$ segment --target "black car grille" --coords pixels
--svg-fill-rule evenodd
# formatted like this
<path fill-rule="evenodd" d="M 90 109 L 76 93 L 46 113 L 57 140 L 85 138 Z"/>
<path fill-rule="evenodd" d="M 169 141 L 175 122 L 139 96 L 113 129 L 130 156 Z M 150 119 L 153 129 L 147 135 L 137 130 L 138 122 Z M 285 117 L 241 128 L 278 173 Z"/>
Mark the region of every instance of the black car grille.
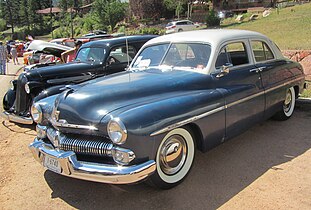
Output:
<path fill-rule="evenodd" d="M 47 131 L 47 135 L 52 144 L 59 149 L 66 151 L 72 151 L 76 153 L 77 154 L 86 155 L 110 157 L 112 156 L 113 144 L 107 139 L 102 137 L 96 136 L 92 136 L 70 135 L 65 135 L 60 133 L 54 129 L 52 128 L 48 128 Z"/>
<path fill-rule="evenodd" d="M 26 93 L 25 89 L 25 85 L 28 81 L 25 75 L 22 73 L 18 78 L 16 88 L 16 93 L 15 106 L 15 110 L 16 114 L 20 114 L 24 115 L 29 112 L 30 100 L 30 96 Z"/>

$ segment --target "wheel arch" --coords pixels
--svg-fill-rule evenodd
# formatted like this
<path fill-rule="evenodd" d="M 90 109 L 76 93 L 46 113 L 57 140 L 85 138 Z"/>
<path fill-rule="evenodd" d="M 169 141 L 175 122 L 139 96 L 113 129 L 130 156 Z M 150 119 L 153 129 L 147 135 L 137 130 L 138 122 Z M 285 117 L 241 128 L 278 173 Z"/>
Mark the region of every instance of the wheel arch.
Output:
<path fill-rule="evenodd" d="M 201 131 L 201 130 L 198 125 L 194 123 L 191 123 L 184 126 L 184 127 L 188 129 L 189 129 L 190 132 L 193 136 L 195 142 L 196 148 L 200 150 L 201 151 L 203 151 L 203 135 Z"/>
<path fill-rule="evenodd" d="M 296 85 L 292 88 L 294 88 L 295 94 L 295 98 L 297 99 L 299 95 L 299 87 L 300 86 Z"/>

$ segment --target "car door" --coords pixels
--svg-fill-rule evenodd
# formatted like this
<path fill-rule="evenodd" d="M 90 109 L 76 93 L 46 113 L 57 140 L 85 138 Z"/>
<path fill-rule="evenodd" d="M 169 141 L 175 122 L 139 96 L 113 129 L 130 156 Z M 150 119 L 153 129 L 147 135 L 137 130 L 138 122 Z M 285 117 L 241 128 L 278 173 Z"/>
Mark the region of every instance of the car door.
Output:
<path fill-rule="evenodd" d="M 218 74 L 213 74 L 216 78 L 216 88 L 220 88 L 224 93 L 226 105 L 226 138 L 231 138 L 237 135 L 263 119 L 265 101 L 264 103 L 264 93 L 260 73 L 254 64 L 248 40 L 242 40 L 227 43 L 220 49 L 215 65 L 216 69 L 218 69 Z M 229 69 L 229 73 L 224 71 L 223 73 L 219 74 L 219 72 L 225 66 Z"/>
<path fill-rule="evenodd" d="M 126 48 L 126 45 L 119 45 L 121 46 L 114 47 L 111 49 L 107 58 L 106 63 L 107 71 L 109 71 L 109 73 L 119 72 L 120 71 L 125 70 L 132 60 L 136 54 L 137 53 L 137 49 L 132 45 L 128 45 Z"/>
<path fill-rule="evenodd" d="M 285 60 L 278 60 L 274 54 L 271 48 L 266 41 L 257 39 L 252 39 L 254 40 L 250 40 L 252 51 L 254 57 L 255 65 L 262 75 L 262 79 L 263 87 L 265 90 L 265 99 L 266 103 L 265 104 L 266 108 L 265 113 L 265 118 L 271 117 L 280 107 L 283 102 L 285 97 L 286 89 L 283 85 L 287 79 L 293 76 L 290 71 L 286 68 L 286 64 L 287 64 Z M 278 88 L 278 86 L 283 86 L 283 87 Z"/>

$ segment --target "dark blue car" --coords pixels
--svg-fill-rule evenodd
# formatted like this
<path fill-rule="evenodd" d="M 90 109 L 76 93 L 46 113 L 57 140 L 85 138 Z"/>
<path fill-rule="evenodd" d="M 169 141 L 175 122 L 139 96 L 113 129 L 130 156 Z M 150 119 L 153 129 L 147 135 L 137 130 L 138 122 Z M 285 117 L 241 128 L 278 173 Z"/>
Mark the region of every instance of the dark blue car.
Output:
<path fill-rule="evenodd" d="M 36 160 L 42 163 L 46 168 L 62 175 L 105 183 L 120 184 L 134 183 L 148 178 L 150 182 L 161 188 L 170 188 L 182 182 L 190 170 L 194 160 L 196 150 L 206 151 L 241 133 L 257 123 L 272 117 L 279 120 L 286 120 L 292 116 L 296 99 L 303 88 L 305 76 L 301 65 L 283 57 L 279 49 L 270 39 L 256 32 L 237 30 L 203 30 L 162 36 L 151 40 L 146 43 L 133 60 L 128 71 L 93 80 L 74 86 L 68 87 L 62 94 L 42 100 L 32 106 L 32 116 L 38 124 L 37 128 L 38 134 L 30 148 Z"/>

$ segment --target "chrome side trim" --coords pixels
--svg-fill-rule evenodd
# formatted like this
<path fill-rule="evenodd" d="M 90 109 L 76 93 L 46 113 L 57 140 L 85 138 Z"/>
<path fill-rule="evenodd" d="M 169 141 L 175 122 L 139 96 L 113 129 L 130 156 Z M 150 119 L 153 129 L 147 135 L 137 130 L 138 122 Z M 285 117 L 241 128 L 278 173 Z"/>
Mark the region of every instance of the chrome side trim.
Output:
<path fill-rule="evenodd" d="M 33 124 L 33 119 L 31 117 L 27 117 L 19 116 L 15 115 L 15 114 L 4 111 L 5 112 L 0 112 L 0 117 L 1 117 L 9 121 L 18 123 L 23 124 L 29 124 L 29 125 Z"/>
<path fill-rule="evenodd" d="M 237 105 L 241 103 L 245 102 L 259 96 L 263 95 L 265 92 L 266 91 L 262 91 L 260 92 L 259 92 L 255 94 L 249 96 L 239 100 L 231 103 L 225 106 L 227 108 L 229 108 L 235 105 Z"/>
<path fill-rule="evenodd" d="M 197 120 L 205 117 L 216 113 L 225 109 L 225 106 L 222 106 L 215 109 L 209 111 L 200 115 L 195 116 L 191 118 L 176 123 L 168 126 L 158 131 L 151 133 L 150 136 L 154 136 L 171 130 L 175 128 L 180 127 L 187 124 Z"/>
<path fill-rule="evenodd" d="M 125 184 L 134 183 L 144 179 L 153 173 L 156 169 L 156 165 L 154 160 L 150 160 L 138 165 L 126 166 L 115 165 L 86 162 L 78 161 L 76 156 L 74 152 L 70 151 L 55 150 L 51 145 L 47 144 L 42 141 L 35 139 L 33 143 L 29 145 L 29 149 L 30 149 L 35 159 L 45 167 L 45 158 L 48 157 L 54 159 L 60 166 L 60 174 L 66 176 L 86 180 L 105 183 L 114 184 Z"/>
<path fill-rule="evenodd" d="M 276 86 L 268 89 L 264 91 L 267 92 L 265 93 L 270 92 L 283 86 L 290 84 L 294 82 L 296 82 L 300 80 L 305 79 L 305 78 L 306 77 L 302 76 L 300 77 L 299 77 L 291 81 L 286 82 Z"/>
<path fill-rule="evenodd" d="M 306 77 L 302 76 L 295 79 L 281 84 L 277 86 L 271 88 L 267 90 L 264 90 L 255 94 L 251 95 L 237 101 L 231 103 L 224 106 L 219 107 L 215 109 L 209 111 L 200 115 L 195 116 L 191 118 L 176 123 L 168 126 L 160 130 L 154 132 L 150 134 L 150 136 L 154 136 L 171 130 L 176 128 L 187 124 L 195 121 L 202 118 L 213 114 L 223 110 L 239 104 L 245 102 L 254 98 L 260 96 L 264 94 L 272 91 L 286 85 L 296 82 L 305 78 Z"/>

